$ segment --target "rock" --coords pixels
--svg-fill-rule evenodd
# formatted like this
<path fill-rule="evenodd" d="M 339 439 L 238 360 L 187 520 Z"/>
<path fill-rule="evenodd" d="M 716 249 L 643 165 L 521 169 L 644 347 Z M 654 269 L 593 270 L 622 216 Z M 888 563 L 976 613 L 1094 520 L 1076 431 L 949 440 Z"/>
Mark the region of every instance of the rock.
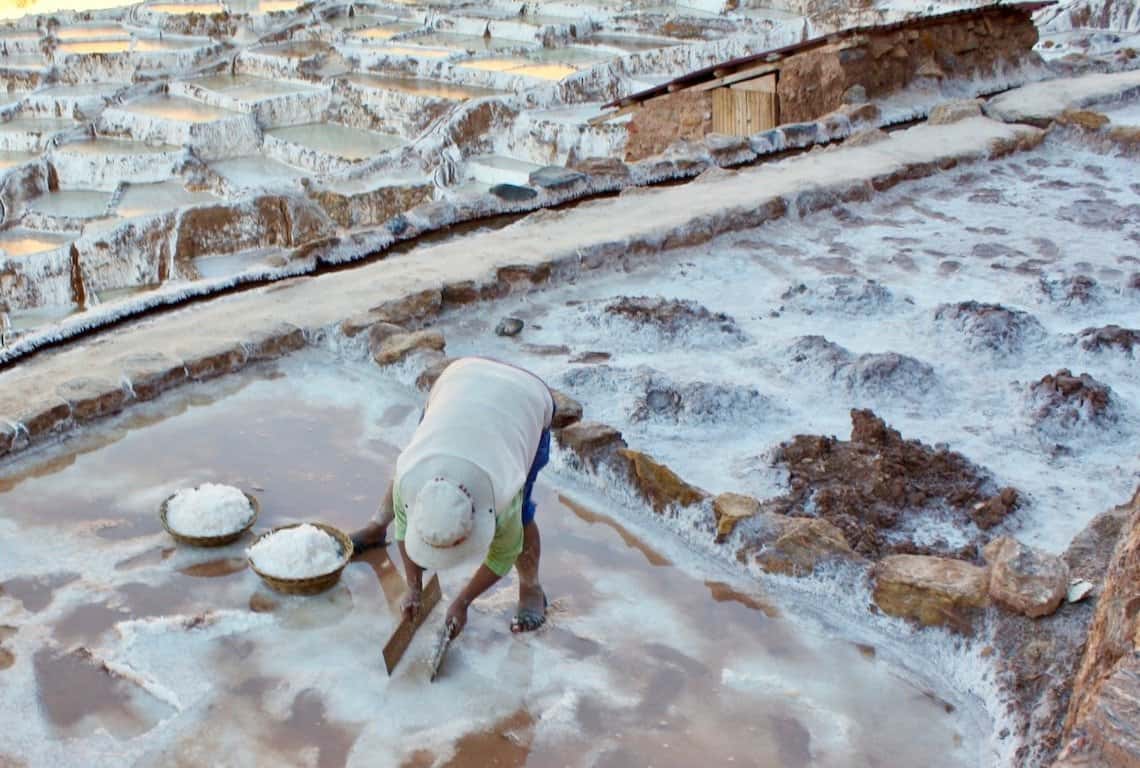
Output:
<path fill-rule="evenodd" d="M 970 517 L 978 527 L 984 530 L 988 530 L 998 525 L 1016 508 L 1019 498 L 1016 488 L 1005 487 L 999 493 L 984 501 L 976 503 L 970 511 Z"/>
<path fill-rule="evenodd" d="M 379 321 L 378 317 L 371 311 L 367 311 L 358 313 L 342 321 L 339 327 L 342 334 L 349 338 L 352 338 L 371 327 L 374 324 Z"/>
<path fill-rule="evenodd" d="M 800 435 L 778 446 L 773 461 L 786 467 L 789 477 L 790 492 L 770 502 L 774 510 L 796 515 L 810 512 L 836 525 L 856 553 L 874 559 L 890 554 L 932 554 L 973 556 L 973 542 L 960 552 L 937 540 L 919 545 L 898 530 L 921 525 L 922 516 L 929 514 L 944 519 L 947 514 L 967 528 L 975 505 L 993 495 L 991 478 L 960 454 L 901 439 L 901 435 L 869 410 L 852 410 L 851 442 L 840 441 L 831 437 Z"/>
<path fill-rule="evenodd" d="M 442 302 L 446 305 L 466 305 L 481 300 L 481 292 L 475 281 L 468 280 L 445 284 L 442 290 Z"/>
<path fill-rule="evenodd" d="M 1078 671 L 1073 681 L 1072 696 L 1065 723 L 1065 736 L 1079 738 L 1082 733 L 1088 736 L 1090 750 L 1108 761 L 1097 765 L 1130 766 L 1140 765 L 1140 730 L 1135 726 L 1140 720 L 1140 575 L 1140 489 L 1129 503 L 1116 511 L 1126 516 L 1118 542 L 1112 554 Z"/>
<path fill-rule="evenodd" d="M 722 493 L 713 499 L 713 509 L 717 530 L 717 541 L 722 542 L 731 534 L 739 521 L 756 515 L 760 508 L 760 502 L 755 498 L 745 495 L 733 493 Z"/>
<path fill-rule="evenodd" d="M 455 361 L 456 358 L 445 357 L 438 360 L 434 361 L 420 373 L 416 380 L 416 384 L 417 388 L 423 391 L 430 390 L 446 368 L 450 364 Z"/>
<path fill-rule="evenodd" d="M 756 133 L 749 137 L 749 147 L 758 155 L 764 155 L 782 151 L 786 148 L 786 142 L 784 134 L 780 129 L 771 129 L 766 131 Z"/>
<path fill-rule="evenodd" d="M 27 435 L 28 440 L 32 442 L 59 431 L 71 417 L 71 409 L 68 403 L 59 397 L 44 395 L 21 403 L 10 415 L 14 423 L 20 426 Z"/>
<path fill-rule="evenodd" d="M 954 559 L 914 555 L 895 555 L 882 559 L 872 570 L 874 601 L 883 612 L 896 617 L 914 620 L 924 626 L 944 626 L 961 633 L 972 634 L 974 620 L 987 602 L 988 573 L 987 569 Z"/>
<path fill-rule="evenodd" d="M 531 173 L 529 177 L 530 185 L 546 189 L 563 189 L 574 185 L 586 179 L 586 174 L 579 171 L 559 166 L 546 166 Z"/>
<path fill-rule="evenodd" d="M 494 331 L 496 335 L 504 337 L 510 337 L 517 336 L 523 329 L 524 325 L 524 321 L 518 318 L 508 317 L 499 322 Z"/>
<path fill-rule="evenodd" d="M 611 353 L 596 351 L 588 351 L 576 355 L 569 360 L 570 363 L 577 364 L 596 364 L 605 362 L 611 360 Z"/>
<path fill-rule="evenodd" d="M 1090 762 L 1090 766 L 1109 766 L 1113 768 L 1133 768 L 1140 765 L 1140 728 L 1136 728 L 1140 720 L 1140 652 L 1136 652 L 1120 661 L 1105 680 L 1099 686 L 1096 698 L 1089 705 L 1080 724 L 1086 740 L 1086 750 L 1100 756 L 1102 761 Z"/>
<path fill-rule="evenodd" d="M 784 136 L 786 148 L 803 148 L 818 143 L 822 138 L 819 124 L 811 122 L 784 124 L 780 129 Z"/>
<path fill-rule="evenodd" d="M 443 334 L 435 330 L 424 330 L 413 332 L 396 333 L 383 339 L 378 348 L 373 354 L 373 359 L 376 364 L 382 366 L 394 364 L 402 361 L 415 352 L 425 350 L 444 351 L 446 343 Z"/>
<path fill-rule="evenodd" d="M 15 449 L 17 432 L 15 425 L 3 419 L 0 419 L 0 459 Z"/>
<path fill-rule="evenodd" d="M 374 357 L 380 353 L 383 343 L 388 339 L 398 334 L 405 334 L 409 331 L 402 326 L 386 322 L 376 322 L 368 328 L 368 347 L 370 355 Z"/>
<path fill-rule="evenodd" d="M 401 298 L 386 302 L 371 309 L 370 313 L 374 315 L 376 321 L 385 321 L 400 325 L 409 325 L 415 322 L 420 322 L 437 316 L 442 308 L 442 291 L 437 289 L 427 289 Z"/>
<path fill-rule="evenodd" d="M 856 84 L 847 88 L 842 95 L 842 103 L 848 105 L 855 105 L 867 103 L 868 99 L 867 93 L 865 87 L 860 84 Z"/>
<path fill-rule="evenodd" d="M 620 448 L 617 453 L 629 463 L 630 480 L 657 513 L 660 514 L 673 507 L 682 508 L 697 504 L 709 497 L 706 492 L 687 483 L 666 466 L 644 454 L 630 449 Z"/>
<path fill-rule="evenodd" d="M 158 352 L 129 355 L 116 361 L 121 368 L 123 378 L 136 398 L 141 401 L 151 400 L 166 390 L 176 387 L 183 383 L 188 377 L 185 365 L 182 361 Z"/>
<path fill-rule="evenodd" d="M 933 59 L 928 59 L 921 64 L 916 72 L 917 77 L 921 78 L 942 79 L 946 77 L 946 73 Z"/>
<path fill-rule="evenodd" d="M 1061 369 L 1057 373 L 1045 376 L 1029 388 L 1030 405 L 1034 420 L 1040 425 L 1046 425 L 1063 430 L 1069 430 L 1083 423 L 1103 425 L 1114 420 L 1114 398 L 1111 390 L 1088 374 L 1074 375 L 1067 369 Z"/>
<path fill-rule="evenodd" d="M 279 358 L 291 352 L 299 350 L 306 346 L 306 339 L 303 329 L 289 323 L 280 323 L 274 327 L 256 332 L 246 339 L 245 344 L 250 361 L 266 360 Z"/>
<path fill-rule="evenodd" d="M 985 559 L 990 567 L 989 596 L 993 602 L 1008 610 L 1033 618 L 1050 615 L 1058 608 L 1065 597 L 1069 580 L 1068 567 L 1060 557 L 1050 555 L 1025 545 L 1010 537 L 1001 537 L 988 543 L 983 551 Z"/>
<path fill-rule="evenodd" d="M 755 158 L 756 154 L 753 150 L 747 137 L 735 136 L 711 133 L 706 135 L 704 139 L 705 146 L 709 154 L 718 165 L 734 165 L 751 161 Z"/>
<path fill-rule="evenodd" d="M 628 166 L 618 158 L 604 157 L 589 157 L 570 164 L 571 168 L 588 175 L 595 184 L 606 184 L 616 186 L 623 186 L 631 182 L 631 172 Z"/>
<path fill-rule="evenodd" d="M 1064 110 L 1055 120 L 1060 125 L 1081 129 L 1079 130 L 1093 132 L 1098 131 L 1110 123 L 1110 119 L 1106 115 L 1092 110 L 1074 109 Z"/>
<path fill-rule="evenodd" d="M 1128 329 L 1115 325 L 1109 325 L 1099 328 L 1094 327 L 1086 328 L 1079 333 L 1078 337 L 1081 347 L 1088 351 L 1101 351 L 1105 349 L 1118 348 L 1132 358 L 1134 347 L 1140 347 L 1140 330 Z"/>
<path fill-rule="evenodd" d="M 578 421 L 556 432 L 559 445 L 573 453 L 585 468 L 596 471 L 598 467 L 608 464 L 617 454 L 617 450 L 625 448 L 626 444 L 619 431 L 605 424 L 589 421 Z"/>
<path fill-rule="evenodd" d="M 518 286 L 522 286 L 524 290 L 534 285 L 538 285 L 549 281 L 553 273 L 553 267 L 549 262 L 540 264 L 519 264 L 503 266 L 496 270 L 496 279 L 498 284 L 506 287 L 507 291 L 511 290 Z"/>
<path fill-rule="evenodd" d="M 882 119 L 882 111 L 878 106 L 872 103 L 854 105 L 842 105 L 838 112 L 846 115 L 852 127 L 878 127 Z"/>
<path fill-rule="evenodd" d="M 198 381 L 206 380 L 234 372 L 242 368 L 247 362 L 248 354 L 243 345 L 238 342 L 221 341 L 202 349 L 195 349 L 183 355 L 184 364 L 189 378 Z"/>
<path fill-rule="evenodd" d="M 551 389 L 551 393 L 555 404 L 555 415 L 552 425 L 552 429 L 562 429 L 581 420 L 583 413 L 583 409 L 580 403 L 559 390 Z"/>
<path fill-rule="evenodd" d="M 571 349 L 565 345 L 551 345 L 524 343 L 520 345 L 520 349 L 530 354 L 541 356 L 555 356 L 568 355 Z"/>
<path fill-rule="evenodd" d="M 531 200 L 537 197 L 537 191 L 529 187 L 522 186 L 506 183 L 502 183 L 494 185 L 490 188 L 489 192 L 500 199 L 509 202 L 523 202 Z"/>
<path fill-rule="evenodd" d="M 931 125 L 946 125 L 968 119 L 982 116 L 982 101 L 977 99 L 941 103 L 931 110 L 927 123 Z"/>
<path fill-rule="evenodd" d="M 454 204 L 446 200 L 441 200 L 421 203 L 405 213 L 406 218 L 418 220 L 422 228 L 429 231 L 439 230 L 454 223 L 458 218 L 457 210 Z"/>
<path fill-rule="evenodd" d="M 774 542 L 757 551 L 754 556 L 755 562 L 767 572 L 798 576 L 810 575 L 821 562 L 838 557 L 849 558 L 855 556 L 840 530 L 826 520 L 810 518 L 787 518 L 781 525 L 781 531 Z"/>
<path fill-rule="evenodd" d="M 1086 580 L 1071 580 L 1067 588 L 1065 598 L 1069 604 L 1081 602 L 1091 595 L 1095 589 L 1094 585 Z"/>
<path fill-rule="evenodd" d="M 853 147 L 869 146 L 890 139 L 889 134 L 878 128 L 868 128 L 863 130 L 855 132 L 844 142 L 844 146 Z"/>
<path fill-rule="evenodd" d="M 385 229 L 395 237 L 398 238 L 402 236 L 410 230 L 411 225 L 407 218 L 404 214 L 400 213 L 390 218 L 385 224 Z"/>
<path fill-rule="evenodd" d="M 121 383 L 95 377 L 80 377 L 66 382 L 57 388 L 56 393 L 70 405 L 72 417 L 76 422 L 84 422 L 116 413 L 122 409 L 127 399 L 127 393 Z"/>

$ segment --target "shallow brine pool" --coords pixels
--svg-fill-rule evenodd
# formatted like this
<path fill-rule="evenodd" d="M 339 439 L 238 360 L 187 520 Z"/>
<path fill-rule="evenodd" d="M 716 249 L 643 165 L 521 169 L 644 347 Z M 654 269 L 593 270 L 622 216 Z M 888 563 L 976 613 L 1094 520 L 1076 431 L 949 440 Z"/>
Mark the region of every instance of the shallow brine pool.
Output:
<path fill-rule="evenodd" d="M 478 601 L 436 684 L 428 684 L 423 662 L 444 610 L 437 608 L 390 680 L 384 671 L 380 650 L 393 627 L 404 582 L 385 551 L 349 565 L 338 587 L 315 598 L 282 597 L 266 590 L 242 559 L 249 540 L 216 551 L 179 548 L 161 530 L 156 513 L 160 501 L 179 487 L 207 481 L 234 484 L 259 496 L 263 511 L 254 532 L 288 522 L 317 519 L 349 530 L 367 520 L 385 487 L 399 447 L 411 435 L 423 397 L 394 376 L 314 350 L 273 367 L 173 393 L 94 430 L 9 465 L 0 477 L 0 702 L 9 725 L 0 731 L 0 763 L 97 766 L 246 765 L 477 766 L 500 765 L 617 766 L 973 766 L 986 764 L 989 723 L 973 701 L 922 677 L 934 674 L 927 659 L 910 658 L 911 673 L 898 663 L 890 642 L 857 641 L 788 601 L 771 599 L 724 565 L 700 560 L 662 528 L 580 485 L 557 461 L 539 485 L 539 518 L 544 539 L 542 577 L 552 604 L 549 626 L 530 636 L 512 636 L 507 626 L 515 604 L 513 579 Z M 444 579 L 445 602 L 461 582 L 450 573 Z"/>

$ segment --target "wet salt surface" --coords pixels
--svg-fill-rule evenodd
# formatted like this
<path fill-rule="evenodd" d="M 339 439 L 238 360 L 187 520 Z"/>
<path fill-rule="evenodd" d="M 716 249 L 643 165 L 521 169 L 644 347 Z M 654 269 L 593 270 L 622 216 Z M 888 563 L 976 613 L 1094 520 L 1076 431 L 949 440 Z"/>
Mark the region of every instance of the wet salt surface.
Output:
<path fill-rule="evenodd" d="M 485 354 L 525 365 L 582 402 L 589 417 L 620 427 L 631 446 L 659 457 L 688 480 L 713 492 L 738 491 L 765 497 L 786 491 L 786 478 L 769 464 L 770 449 L 797 434 L 826 434 L 848 439 L 852 407 L 871 407 L 904 435 L 931 444 L 946 443 L 1026 494 L 1011 527 L 1023 540 L 1059 552 L 1093 516 L 1128 499 L 1139 481 L 1140 383 L 1134 356 L 1118 347 L 1086 352 L 1073 336 L 1086 328 L 1111 324 L 1140 329 L 1140 195 L 1136 161 L 1098 155 L 1073 146 L 1052 145 L 988 165 L 966 167 L 877 196 L 871 203 L 840 205 L 802 219 L 794 216 L 623 272 L 607 268 L 545 291 L 451 316 L 444 323 L 449 355 Z M 1062 368 L 1088 373 L 1112 389 L 1117 417 L 1101 423 L 1079 422 L 1068 429 L 1034 421 L 1029 385 Z M 623 295 L 686 299 L 733 319 L 683 322 L 674 331 L 639 325 L 605 313 L 606 304 Z M 936 319 L 938 305 L 967 301 L 994 303 L 1029 314 L 1004 326 Z M 528 324 L 516 338 L 498 338 L 491 331 L 503 316 L 521 317 Z M 611 353 L 613 358 L 596 366 L 572 363 L 574 356 L 593 351 Z M 943 525 L 927 533 L 953 541 L 962 534 Z"/>
<path fill-rule="evenodd" d="M 11 664 L 0 672 L 0 706 L 19 727 L 0 729 L 0 754 L 33 765 L 73 763 L 88 765 L 368 765 L 372 766 L 615 765 L 958 766 L 983 764 L 988 725 L 970 699 L 931 685 L 894 664 L 888 637 L 875 650 L 788 606 L 777 606 L 714 565 L 692 558 L 678 542 L 640 525 L 583 488 L 538 486 L 545 587 L 554 605 L 549 626 L 535 636 L 515 637 L 507 630 L 515 595 L 510 581 L 474 605 L 466 633 L 454 644 L 439 682 L 429 686 L 423 664 L 443 611 L 438 608 L 390 681 L 383 672 L 380 650 L 394 623 L 403 580 L 384 551 L 349 565 L 338 588 L 316 598 L 288 598 L 266 591 L 240 558 L 249 538 L 219 551 L 177 548 L 158 526 L 156 506 L 173 488 L 206 481 L 230 483 L 257 492 L 264 508 L 257 529 L 316 518 L 348 530 L 366 519 L 383 491 L 399 445 L 410 437 L 423 395 L 373 370 L 310 351 L 275 368 L 177 392 L 67 442 L 24 458 L 0 477 L 0 534 L 6 543 L 0 566 L 0 642 Z M 455 593 L 456 577 L 444 575 L 445 596 Z"/>
<path fill-rule="evenodd" d="M 1133 126 L 1140 126 L 1140 101 L 1135 102 L 1126 102 L 1101 111 L 1108 116 L 1113 124 Z"/>

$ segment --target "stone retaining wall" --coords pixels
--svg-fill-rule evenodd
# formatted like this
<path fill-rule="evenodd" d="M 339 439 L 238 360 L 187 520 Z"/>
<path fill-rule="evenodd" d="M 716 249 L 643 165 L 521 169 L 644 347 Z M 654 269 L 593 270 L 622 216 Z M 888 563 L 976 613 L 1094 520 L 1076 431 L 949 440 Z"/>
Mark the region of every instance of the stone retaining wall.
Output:
<path fill-rule="evenodd" d="M 790 54 L 778 66 L 777 94 L 780 124 L 814 121 L 843 107 L 849 90 L 859 86 L 865 98 L 876 99 L 895 94 L 917 80 L 969 79 L 992 75 L 1001 67 L 1039 61 L 1032 50 L 1037 41 L 1037 31 L 1028 14 L 1010 10 L 989 11 L 977 19 L 948 18 L 940 22 L 895 30 L 872 31 L 856 35 L 846 35 L 824 46 Z M 628 126 L 627 160 L 636 160 L 661 152 L 678 139 L 701 140 L 712 130 L 713 91 L 683 90 L 644 102 L 633 114 Z"/>

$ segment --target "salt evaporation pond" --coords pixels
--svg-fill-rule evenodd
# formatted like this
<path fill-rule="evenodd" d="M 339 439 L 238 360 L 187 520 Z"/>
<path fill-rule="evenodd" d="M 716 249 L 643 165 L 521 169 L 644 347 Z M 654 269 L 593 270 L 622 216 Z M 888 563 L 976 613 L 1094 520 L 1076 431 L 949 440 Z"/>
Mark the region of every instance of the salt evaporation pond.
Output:
<path fill-rule="evenodd" d="M 878 195 L 869 203 L 838 204 L 802 219 L 796 215 L 626 270 L 599 270 L 548 290 L 454 315 L 445 324 L 449 355 L 482 354 L 518 361 L 582 402 L 592 418 L 619 427 L 632 447 L 651 452 L 689 481 L 713 492 L 734 491 L 765 498 L 786 492 L 786 473 L 769 465 L 770 449 L 800 433 L 849 437 L 851 408 L 872 408 L 906 438 L 950 446 L 1024 494 L 1010 526 L 1020 540 L 1060 553 L 1093 516 L 1127 500 L 1140 480 L 1140 412 L 1135 350 L 1109 346 L 1085 350 L 1081 330 L 1112 325 L 1140 330 L 1140 190 L 1137 162 L 1101 156 L 1068 144 L 1052 145 L 983 166 L 970 166 Z M 1029 386 L 1062 368 L 1090 375 L 1111 390 L 1112 406 L 1104 418 L 1063 428 L 1035 422 Z M 624 321 L 605 309 L 622 296 L 689 300 L 710 314 L 665 327 Z M 1004 307 L 1012 312 L 962 326 L 937 319 L 939 306 L 971 301 Z M 491 333 L 499 319 L 511 314 L 528 323 L 520 336 L 503 339 Z M 967 533 L 948 523 L 913 535 L 956 542 Z M 574 359 L 588 352 L 602 353 L 585 364 Z"/>
<path fill-rule="evenodd" d="M 397 615 L 403 578 L 383 550 L 349 565 L 338 588 L 315 598 L 288 598 L 266 591 L 241 557 L 249 538 L 220 551 L 177 548 L 161 530 L 155 510 L 171 490 L 204 482 L 228 483 L 256 492 L 263 505 L 256 531 L 291 522 L 317 519 L 347 529 L 367 518 L 386 485 L 397 451 L 412 433 L 422 399 L 399 371 L 386 373 L 315 350 L 271 367 L 179 391 L 8 466 L 0 479 L 0 590 L 0 645 L 9 663 L 0 669 L 0 703 L 9 726 L 0 730 L 0 762 L 97 766 L 248 765 L 488 766 L 497 765 L 638 766 L 971 766 L 984 765 L 990 726 L 973 700 L 898 666 L 890 638 L 851 637 L 783 599 L 773 602 L 726 567 L 697 558 L 653 520 L 586 490 L 556 461 L 537 490 L 544 541 L 543 579 L 554 606 L 548 627 L 533 636 L 510 635 L 514 585 L 507 583 L 474 605 L 467 629 L 448 656 L 441 681 L 429 686 L 422 664 L 443 611 L 437 610 L 391 680 L 385 674 L 379 653 Z M 932 675 L 931 650 L 919 642 L 909 663 Z M 443 591 L 454 595 L 457 579 L 449 574 Z"/>

